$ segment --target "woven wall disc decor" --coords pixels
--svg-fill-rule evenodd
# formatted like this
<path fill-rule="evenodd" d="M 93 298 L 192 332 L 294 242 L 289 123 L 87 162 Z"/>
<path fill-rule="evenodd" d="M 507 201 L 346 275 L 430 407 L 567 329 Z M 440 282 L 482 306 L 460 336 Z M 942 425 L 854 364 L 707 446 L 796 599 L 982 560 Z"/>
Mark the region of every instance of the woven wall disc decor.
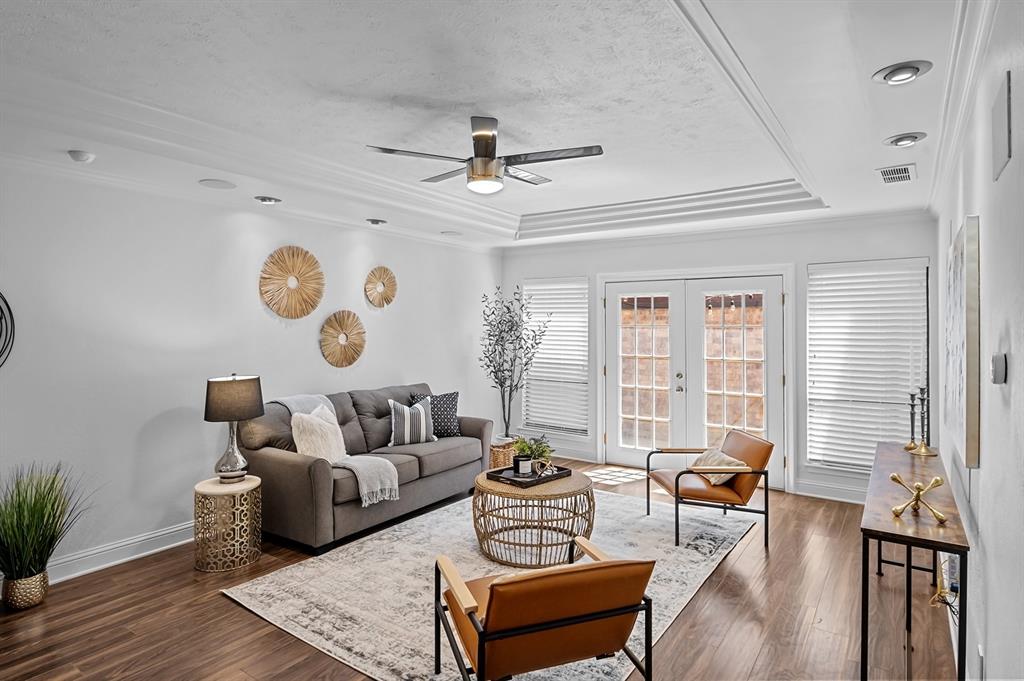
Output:
<path fill-rule="evenodd" d="M 346 367 L 351 365 L 359 358 L 365 347 L 366 341 L 366 334 L 364 326 L 358 316 L 350 310 L 340 310 L 328 317 L 322 326 L 320 334 L 320 346 L 323 357 L 327 362 L 336 367 Z"/>
<path fill-rule="evenodd" d="M 260 280 L 260 294 L 265 303 L 277 314 L 288 319 L 295 319 L 303 317 L 311 313 L 321 301 L 324 288 L 324 277 L 318 261 L 311 253 L 300 247 L 288 245 L 277 249 L 266 260 L 261 271 Z"/>
<path fill-rule="evenodd" d="M 372 269 L 367 276 L 364 288 L 367 299 L 374 307 L 383 308 L 393 302 L 397 294 L 397 279 L 395 275 L 388 267 L 379 266 Z"/>

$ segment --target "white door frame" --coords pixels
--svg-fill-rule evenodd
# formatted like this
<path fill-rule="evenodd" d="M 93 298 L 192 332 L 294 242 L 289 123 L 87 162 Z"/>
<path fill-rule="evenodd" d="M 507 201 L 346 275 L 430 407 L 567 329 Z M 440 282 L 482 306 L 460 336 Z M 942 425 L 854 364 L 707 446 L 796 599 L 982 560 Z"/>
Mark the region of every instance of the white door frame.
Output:
<path fill-rule="evenodd" d="M 716 278 L 774 275 L 782 277 L 782 288 L 785 299 L 782 312 L 783 320 L 783 364 L 786 381 L 783 389 L 785 441 L 787 450 L 782 454 L 794 460 L 794 465 L 785 465 L 785 485 L 787 490 L 794 490 L 797 451 L 796 438 L 796 415 L 794 382 L 796 377 L 796 302 L 795 298 L 796 268 L 793 263 L 782 264 L 750 265 L 611 273 L 597 273 L 596 278 L 596 291 L 592 311 L 597 320 L 595 355 L 597 362 L 594 367 L 597 378 L 596 402 L 598 463 L 605 463 L 607 450 L 604 436 L 608 431 L 606 403 L 607 378 L 601 368 L 607 362 L 606 351 L 607 317 L 605 313 L 606 284 L 653 280 Z"/>

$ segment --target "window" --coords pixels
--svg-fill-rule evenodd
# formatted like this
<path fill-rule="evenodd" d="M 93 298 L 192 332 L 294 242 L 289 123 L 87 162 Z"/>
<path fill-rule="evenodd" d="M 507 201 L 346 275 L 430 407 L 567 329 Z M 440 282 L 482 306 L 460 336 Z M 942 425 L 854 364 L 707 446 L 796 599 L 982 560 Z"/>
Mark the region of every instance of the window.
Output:
<path fill-rule="evenodd" d="M 924 385 L 927 314 L 926 284 L 927 261 L 923 259 L 895 260 L 808 265 L 807 327 L 807 460 L 834 468 L 867 472 L 872 464 L 877 441 L 906 441 L 909 437 L 909 393 Z"/>
<path fill-rule="evenodd" d="M 524 427 L 551 433 L 559 433 L 587 436 L 589 431 L 589 313 L 588 282 L 586 278 L 529 280 L 524 282 L 523 293 L 529 298 L 534 324 L 548 320 L 547 330 L 526 380 L 522 403 Z"/>

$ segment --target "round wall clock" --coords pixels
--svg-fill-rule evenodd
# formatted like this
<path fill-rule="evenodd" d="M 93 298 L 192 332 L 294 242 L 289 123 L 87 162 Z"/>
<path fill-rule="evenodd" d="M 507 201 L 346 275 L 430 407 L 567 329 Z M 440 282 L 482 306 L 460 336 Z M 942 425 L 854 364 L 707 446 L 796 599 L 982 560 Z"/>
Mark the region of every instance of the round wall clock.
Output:
<path fill-rule="evenodd" d="M 0 367 L 4 364 L 9 356 L 13 345 L 15 332 L 13 313 L 5 297 L 0 292 Z"/>
<path fill-rule="evenodd" d="M 346 367 L 351 365 L 359 358 L 365 347 L 366 341 L 366 334 L 364 326 L 358 316 L 350 310 L 341 310 L 334 313 L 326 319 L 322 326 L 320 334 L 320 346 L 323 357 L 327 362 L 336 367 Z"/>
<path fill-rule="evenodd" d="M 372 269 L 367 276 L 364 288 L 367 299 L 374 307 L 383 308 L 393 302 L 397 294 L 397 279 L 395 275 L 388 267 L 379 266 Z"/>
<path fill-rule="evenodd" d="M 291 245 L 278 248 L 268 257 L 263 266 L 260 277 L 260 294 L 265 303 L 277 314 L 288 319 L 302 318 L 312 312 L 321 301 L 324 288 L 324 277 L 318 261 L 311 253 L 300 247 Z"/>

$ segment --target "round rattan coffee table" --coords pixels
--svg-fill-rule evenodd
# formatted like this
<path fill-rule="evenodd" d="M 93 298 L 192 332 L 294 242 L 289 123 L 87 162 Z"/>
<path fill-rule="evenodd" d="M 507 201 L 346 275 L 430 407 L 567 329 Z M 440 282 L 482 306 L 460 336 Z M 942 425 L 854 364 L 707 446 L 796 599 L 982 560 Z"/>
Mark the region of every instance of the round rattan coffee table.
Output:
<path fill-rule="evenodd" d="M 592 482 L 587 475 L 574 471 L 571 476 L 528 488 L 520 488 L 510 484 L 487 479 L 486 472 L 476 476 L 473 503 L 474 526 L 482 553 L 491 560 L 506 565 L 524 568 L 537 568 L 569 562 L 574 536 L 590 537 L 593 530 L 595 505 Z M 575 559 L 582 553 L 577 549 Z"/>

